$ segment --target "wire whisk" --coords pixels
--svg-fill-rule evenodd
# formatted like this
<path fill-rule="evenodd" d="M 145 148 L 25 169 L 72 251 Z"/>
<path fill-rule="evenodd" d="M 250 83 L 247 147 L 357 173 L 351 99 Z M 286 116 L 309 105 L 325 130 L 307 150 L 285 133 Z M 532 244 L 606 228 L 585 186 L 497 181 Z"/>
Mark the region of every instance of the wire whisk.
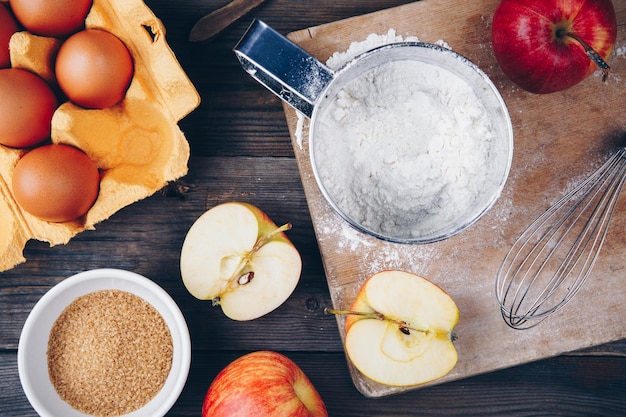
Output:
<path fill-rule="evenodd" d="M 527 329 L 535 326 L 565 306 L 581 288 L 593 269 L 605 239 L 610 222 L 626 178 L 626 137 L 616 152 L 603 165 L 531 223 L 515 242 L 505 257 L 499 269 L 496 280 L 496 294 L 503 319 L 512 329 Z"/>

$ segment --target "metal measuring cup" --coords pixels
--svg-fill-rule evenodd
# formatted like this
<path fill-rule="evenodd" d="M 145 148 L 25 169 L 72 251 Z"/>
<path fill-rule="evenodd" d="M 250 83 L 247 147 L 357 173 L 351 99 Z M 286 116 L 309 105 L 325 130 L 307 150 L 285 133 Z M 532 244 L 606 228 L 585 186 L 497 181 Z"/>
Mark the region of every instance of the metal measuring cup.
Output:
<path fill-rule="evenodd" d="M 329 68 L 298 46 L 260 20 L 254 20 L 234 49 L 236 55 L 245 71 L 285 102 L 310 119 L 309 134 L 309 154 L 314 176 L 321 193 L 335 212 L 357 230 L 387 241 L 398 243 L 429 243 L 448 238 L 471 226 L 495 203 L 503 188 L 510 169 L 513 150 L 513 133 L 511 121 L 505 103 L 495 86 L 484 72 L 465 57 L 449 49 L 433 44 L 418 42 L 401 42 L 375 48 L 358 56 L 336 71 Z M 442 67 L 467 81 L 479 97 L 492 118 L 496 138 L 490 152 L 489 180 L 471 210 L 455 221 L 419 236 L 393 236 L 365 226 L 348 215 L 345 207 L 341 207 L 329 193 L 320 175 L 314 144 L 320 139 L 316 136 L 329 105 L 347 84 L 361 75 L 382 64 L 397 60 L 414 60 Z"/>

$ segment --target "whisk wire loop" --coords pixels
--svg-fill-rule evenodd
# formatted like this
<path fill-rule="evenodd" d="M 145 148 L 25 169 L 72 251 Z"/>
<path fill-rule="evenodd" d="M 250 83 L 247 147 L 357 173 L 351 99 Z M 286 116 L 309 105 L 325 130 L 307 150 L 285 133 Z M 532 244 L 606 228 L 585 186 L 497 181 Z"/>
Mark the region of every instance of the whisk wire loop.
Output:
<path fill-rule="evenodd" d="M 626 178 L 626 147 L 622 146 L 604 164 L 532 222 L 514 243 L 506 255 L 499 269 L 496 280 L 496 295 L 503 318 L 510 327 L 517 329 L 527 329 L 535 326 L 563 307 L 575 296 L 591 273 L 607 234 L 609 225 Z"/>

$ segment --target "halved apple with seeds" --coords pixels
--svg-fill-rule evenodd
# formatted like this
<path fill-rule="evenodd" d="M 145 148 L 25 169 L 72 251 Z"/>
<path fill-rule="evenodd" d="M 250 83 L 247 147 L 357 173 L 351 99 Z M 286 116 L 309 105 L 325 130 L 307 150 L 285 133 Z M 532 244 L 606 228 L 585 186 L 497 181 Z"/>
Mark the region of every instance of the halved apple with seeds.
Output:
<path fill-rule="evenodd" d="M 363 375 L 379 383 L 392 386 L 414 386 L 438 379 L 449 373 L 456 365 L 458 357 L 453 342 L 453 330 L 459 319 L 459 310 L 450 296 L 438 286 L 419 276 L 403 271 L 384 271 L 371 276 L 361 287 L 350 310 L 327 310 L 334 314 L 346 314 L 346 326 L 345 349 L 350 360 Z"/>
<path fill-rule="evenodd" d="M 199 217 L 189 230 L 183 244 L 181 252 L 180 266 L 183 282 L 189 292 L 198 299 L 209 300 L 220 305 L 225 315 L 234 320 L 242 321 L 255 319 L 272 311 L 284 303 L 294 290 L 300 278 L 302 266 L 300 254 L 283 232 L 292 227 L 289 223 L 279 227 L 260 209 L 250 204 L 238 202 L 230 202 L 215 206 Z"/>

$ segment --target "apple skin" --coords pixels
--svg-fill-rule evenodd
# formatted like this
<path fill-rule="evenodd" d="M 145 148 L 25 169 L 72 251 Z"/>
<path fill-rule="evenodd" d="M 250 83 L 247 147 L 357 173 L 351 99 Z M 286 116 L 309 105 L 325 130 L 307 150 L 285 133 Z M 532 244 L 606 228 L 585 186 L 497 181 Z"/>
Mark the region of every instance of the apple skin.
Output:
<path fill-rule="evenodd" d="M 615 11 L 611 0 L 502 0 L 495 11 L 492 22 L 492 43 L 495 57 L 506 76 L 523 89 L 532 93 L 543 94 L 564 90 L 579 83 L 599 68 L 587 55 L 582 45 L 570 37 L 562 38 L 556 34 L 562 30 L 574 33 L 589 45 L 606 61 L 616 41 L 617 27 Z"/>
<path fill-rule="evenodd" d="M 290 359 L 279 353 L 271 351 L 257 351 L 240 357 L 229 364 L 215 377 L 208 390 L 202 406 L 202 417 L 327 417 L 328 413 L 321 397 L 304 372 Z"/>
<path fill-rule="evenodd" d="M 299 252 L 283 232 L 276 232 L 278 228 L 272 220 L 259 208 L 251 204 L 240 202 L 226 202 L 213 207 L 197 219 L 188 232 L 181 250 L 180 266 L 183 282 L 188 291 L 195 297 L 202 300 L 211 300 L 220 305 L 225 315 L 233 320 L 244 321 L 255 319 L 272 311 L 282 305 L 296 288 L 301 274 L 302 264 Z M 237 284 L 237 278 L 249 272 L 254 272 L 253 278 L 243 285 Z M 266 239 L 265 243 L 253 251 L 253 247 L 262 239 Z"/>
<path fill-rule="evenodd" d="M 443 289 L 424 278 L 408 272 L 390 270 L 377 273 L 368 278 L 361 287 L 350 309 L 354 312 L 380 314 L 395 322 L 353 314 L 346 315 L 346 330 L 345 345 L 346 353 L 351 362 L 363 375 L 376 382 L 386 385 L 403 387 L 420 385 L 443 377 L 453 369 L 457 362 L 458 356 L 453 344 L 452 331 L 458 322 L 460 314 L 455 302 Z M 401 331 L 397 322 L 405 323 L 415 329 L 422 329 L 424 333 L 417 330 Z"/>

